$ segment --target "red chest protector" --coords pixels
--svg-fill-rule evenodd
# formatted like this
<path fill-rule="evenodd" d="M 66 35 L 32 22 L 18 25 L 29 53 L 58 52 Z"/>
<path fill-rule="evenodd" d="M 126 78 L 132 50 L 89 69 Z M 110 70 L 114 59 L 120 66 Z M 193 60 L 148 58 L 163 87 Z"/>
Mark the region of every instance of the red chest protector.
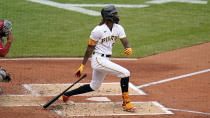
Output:
<path fill-rule="evenodd" d="M 1 50 L 4 46 L 4 42 L 3 38 L 0 38 L 0 48 Z"/>
<path fill-rule="evenodd" d="M 4 46 L 3 35 L 1 37 L 1 33 L 0 36 L 0 48 L 1 50 Z M 2 20 L 0 20 L 0 28 L 1 30 L 4 25 L 4 21 Z"/>

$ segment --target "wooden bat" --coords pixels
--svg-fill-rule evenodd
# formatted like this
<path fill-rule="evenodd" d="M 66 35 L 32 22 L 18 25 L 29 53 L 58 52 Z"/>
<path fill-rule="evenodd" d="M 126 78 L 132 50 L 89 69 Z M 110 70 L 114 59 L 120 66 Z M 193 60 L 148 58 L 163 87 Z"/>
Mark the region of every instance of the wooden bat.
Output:
<path fill-rule="evenodd" d="M 45 109 L 53 103 L 61 96 L 71 88 L 77 83 L 87 76 L 87 74 L 84 74 L 80 79 L 75 82 L 61 93 L 50 100 L 45 104 L 44 103 L 43 108 L 45 108 Z"/>

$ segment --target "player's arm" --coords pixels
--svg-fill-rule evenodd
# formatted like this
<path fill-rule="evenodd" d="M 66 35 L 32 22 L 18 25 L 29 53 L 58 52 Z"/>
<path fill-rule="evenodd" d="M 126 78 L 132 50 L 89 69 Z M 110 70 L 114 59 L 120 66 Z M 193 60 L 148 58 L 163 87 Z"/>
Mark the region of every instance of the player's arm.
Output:
<path fill-rule="evenodd" d="M 84 66 L 86 64 L 88 59 L 94 50 L 96 45 L 97 41 L 93 40 L 94 39 L 89 38 L 88 42 L 88 46 L 85 53 L 82 63 Z"/>
<path fill-rule="evenodd" d="M 127 38 L 120 38 L 122 45 L 123 43 L 124 48 L 131 48 L 128 42 Z"/>
<path fill-rule="evenodd" d="M 132 49 L 128 42 L 127 38 L 120 38 L 122 45 L 123 43 L 124 49 L 124 53 L 127 57 L 128 56 L 132 55 L 133 50 Z"/>
<path fill-rule="evenodd" d="M 3 47 L 5 48 L 1 48 L 0 51 L 0 57 L 5 57 L 7 53 L 8 53 L 13 40 L 13 36 L 10 31 L 7 36 L 7 42 L 5 46 Z"/>
<path fill-rule="evenodd" d="M 90 38 L 88 42 L 88 46 L 85 53 L 81 66 L 77 69 L 75 76 L 78 77 L 80 77 L 82 73 L 83 69 L 89 58 L 93 51 L 94 51 L 97 41 L 94 40 Z"/>
<path fill-rule="evenodd" d="M 87 62 L 87 61 L 95 48 L 95 46 L 89 45 L 88 46 L 85 53 L 82 63 L 84 66 Z"/>

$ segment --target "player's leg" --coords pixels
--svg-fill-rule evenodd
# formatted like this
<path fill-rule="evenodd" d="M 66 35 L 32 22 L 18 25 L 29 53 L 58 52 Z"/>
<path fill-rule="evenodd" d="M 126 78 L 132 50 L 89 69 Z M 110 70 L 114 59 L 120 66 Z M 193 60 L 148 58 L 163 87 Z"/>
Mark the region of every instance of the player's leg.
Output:
<path fill-rule="evenodd" d="M 135 107 L 131 104 L 131 102 L 128 90 L 129 82 L 129 77 L 124 77 L 126 78 L 121 78 L 121 88 L 122 92 L 123 104 L 122 105 L 125 110 L 128 111 L 134 112 L 135 111 Z"/>
<path fill-rule="evenodd" d="M 123 101 L 123 108 L 124 106 L 125 110 L 130 111 L 134 111 L 135 109 L 135 107 L 131 104 L 131 100 L 130 100 L 128 88 L 129 88 L 129 82 L 130 72 L 125 68 L 115 63 L 108 60 L 104 61 L 104 60 L 97 59 L 98 66 L 99 64 L 104 70 L 104 72 L 114 75 L 121 78 L 120 84 L 121 84 L 122 95 Z"/>
<path fill-rule="evenodd" d="M 65 93 L 62 97 L 62 98 L 64 102 L 68 101 L 68 97 L 75 95 L 81 94 L 89 92 L 96 90 L 100 87 L 102 82 L 103 82 L 105 75 L 105 73 L 95 70 L 93 70 L 92 79 L 91 83 L 90 84 L 86 84 L 81 86 L 80 87 Z"/>
<path fill-rule="evenodd" d="M 120 82 L 122 94 L 123 102 L 122 107 L 123 105 L 124 110 L 133 112 L 135 111 L 135 107 L 131 104 L 131 102 L 128 89 L 129 88 L 129 84 L 130 72 L 126 69 L 122 67 L 117 64 L 113 63 L 111 63 L 110 62 L 109 67 L 113 69 L 113 71 L 109 73 L 112 74 L 121 78 Z"/>
<path fill-rule="evenodd" d="M 95 90 L 95 91 L 99 89 L 102 83 L 103 82 L 106 75 L 106 74 L 103 70 L 97 69 L 98 70 L 93 70 L 92 77 L 92 79 L 90 83 L 90 87 L 94 90 Z"/>

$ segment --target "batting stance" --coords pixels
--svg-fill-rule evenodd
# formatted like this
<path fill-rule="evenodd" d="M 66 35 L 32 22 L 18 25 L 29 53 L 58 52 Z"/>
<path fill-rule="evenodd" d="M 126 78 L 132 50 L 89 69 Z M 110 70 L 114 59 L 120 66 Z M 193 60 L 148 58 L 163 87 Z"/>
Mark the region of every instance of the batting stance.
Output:
<path fill-rule="evenodd" d="M 107 74 L 111 74 L 121 78 L 121 85 L 123 102 L 122 107 L 127 111 L 133 111 L 136 109 L 135 108 L 131 103 L 129 98 L 128 87 L 130 72 L 125 68 L 109 60 L 112 54 L 112 49 L 115 43 L 118 38 L 120 39 L 125 49 L 124 50 L 125 55 L 130 56 L 132 53 L 132 49 L 128 43 L 124 29 L 121 25 L 118 24 L 119 20 L 118 11 L 115 7 L 114 5 L 110 5 L 105 7 L 101 10 L 102 19 L 103 18 L 99 25 L 95 27 L 92 31 L 88 42 L 88 46 L 81 65 L 77 70 L 75 76 L 80 77 L 84 67 L 87 61 L 91 54 L 92 54 L 91 66 L 93 70 L 92 75 L 92 81 L 88 84 L 82 86 L 78 88 L 71 91 L 67 92 L 63 95 L 62 96 L 63 101 L 65 102 L 67 101 L 69 96 L 80 94 L 84 93 L 98 90 Z"/>
<path fill-rule="evenodd" d="M 7 53 L 8 53 L 13 40 L 13 36 L 11 32 L 12 27 L 11 27 L 12 25 L 10 21 L 6 20 L 0 20 L 0 57 L 5 57 Z M 9 82 L 11 80 L 10 76 L 6 71 L 6 70 L 1 67 L 0 68 L 0 82 Z M 4 44 L 4 40 L 3 37 L 6 37 L 7 38 L 7 42 L 5 46 Z M 0 87 L 0 95 L 2 91 L 2 90 Z"/>

